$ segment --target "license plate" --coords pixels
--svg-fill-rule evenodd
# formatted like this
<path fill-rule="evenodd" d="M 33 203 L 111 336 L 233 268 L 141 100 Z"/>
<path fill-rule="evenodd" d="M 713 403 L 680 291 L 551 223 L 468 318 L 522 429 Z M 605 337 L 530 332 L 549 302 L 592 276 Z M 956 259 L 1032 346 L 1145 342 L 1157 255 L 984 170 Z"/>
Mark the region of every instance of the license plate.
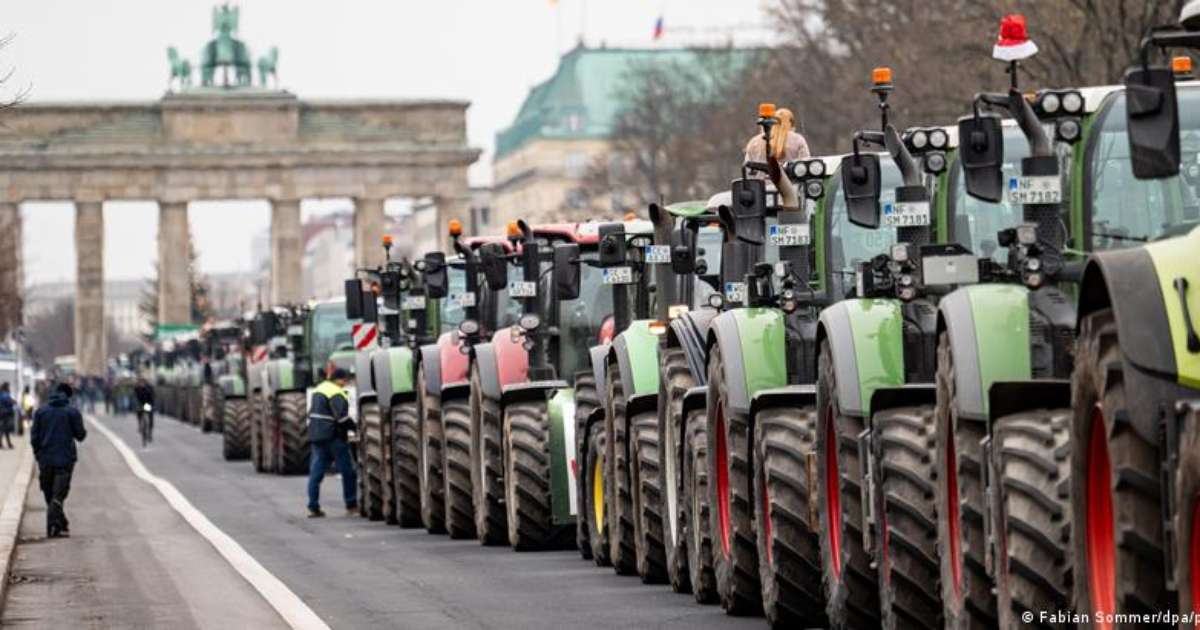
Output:
<path fill-rule="evenodd" d="M 521 281 L 517 282 L 511 282 L 508 287 L 508 293 L 510 297 L 523 298 L 529 298 L 536 297 L 537 293 L 537 287 L 535 282 L 529 281 Z"/>
<path fill-rule="evenodd" d="M 403 298 L 401 305 L 403 309 L 412 310 L 424 309 L 426 306 L 426 301 L 424 295 L 419 295 L 415 296 L 407 296 Z"/>
<path fill-rule="evenodd" d="M 1018 176 L 1020 177 L 1009 177 L 1007 189 L 1007 202 L 1011 204 L 1054 204 L 1062 202 L 1062 184 L 1060 176 Z"/>
<path fill-rule="evenodd" d="M 885 203 L 883 207 L 882 225 L 889 227 L 902 227 L 925 226 L 930 225 L 930 207 L 927 201 L 919 202 L 903 202 Z"/>
<path fill-rule="evenodd" d="M 768 243 L 772 245 L 781 246 L 801 246 L 811 244 L 810 230 L 808 224 L 797 224 L 779 224 L 769 226 L 768 233 Z"/>
<path fill-rule="evenodd" d="M 451 306 L 456 306 L 464 308 L 473 307 L 476 305 L 476 295 L 472 292 L 465 292 L 467 293 L 455 294 L 450 294 L 448 297 L 448 301 Z"/>
<path fill-rule="evenodd" d="M 627 266 L 622 267 L 603 268 L 603 284 L 611 285 L 624 284 L 630 284 L 633 282 L 632 275 L 632 268 Z"/>
<path fill-rule="evenodd" d="M 650 245 L 644 247 L 644 254 L 645 262 L 649 264 L 665 264 L 671 262 L 671 248 L 667 245 Z"/>
<path fill-rule="evenodd" d="M 746 290 L 746 283 L 742 282 L 726 282 L 724 285 L 724 295 L 727 302 L 742 304 L 745 300 Z"/>

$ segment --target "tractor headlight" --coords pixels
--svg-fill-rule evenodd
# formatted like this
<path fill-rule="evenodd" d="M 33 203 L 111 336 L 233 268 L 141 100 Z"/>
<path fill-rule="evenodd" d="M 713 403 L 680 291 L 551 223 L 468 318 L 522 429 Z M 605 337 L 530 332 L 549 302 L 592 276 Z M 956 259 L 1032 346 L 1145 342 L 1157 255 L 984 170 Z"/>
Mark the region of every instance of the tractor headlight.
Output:
<path fill-rule="evenodd" d="M 935 129 L 929 133 L 929 139 L 931 147 L 935 149 L 945 149 L 949 142 L 949 137 L 947 133 L 944 129 Z"/>
<path fill-rule="evenodd" d="M 477 334 L 480 329 L 479 323 L 477 321 L 469 319 L 464 319 L 459 325 L 458 329 L 459 333 L 465 336 L 471 336 Z"/>
<path fill-rule="evenodd" d="M 945 154 L 940 152 L 932 152 L 927 155 L 926 156 L 924 161 L 926 170 L 932 174 L 940 174 L 945 170 L 947 163 Z"/>
<path fill-rule="evenodd" d="M 1025 262 L 1025 267 L 1027 271 L 1032 272 L 1037 272 L 1041 270 L 1042 264 L 1040 258 L 1028 258 Z"/>
<path fill-rule="evenodd" d="M 825 166 L 822 160 L 816 160 L 809 163 L 808 172 L 815 177 L 820 177 L 824 175 L 825 171 Z"/>
<path fill-rule="evenodd" d="M 806 185 L 805 189 L 806 193 L 806 196 L 812 199 L 818 199 L 824 195 L 824 188 L 822 182 L 818 180 L 810 180 Z"/>
<path fill-rule="evenodd" d="M 1022 224 L 1016 227 L 1016 234 L 1018 243 L 1026 246 L 1035 244 L 1037 241 L 1037 226 L 1034 224 Z"/>
<path fill-rule="evenodd" d="M 1061 100 L 1058 94 L 1052 92 L 1046 94 L 1042 97 L 1040 105 L 1043 112 L 1047 114 L 1055 114 L 1060 108 L 1061 104 Z"/>
<path fill-rule="evenodd" d="M 806 177 L 808 173 L 808 168 L 806 163 L 802 161 L 798 161 L 791 164 L 791 173 L 794 178 L 799 179 Z"/>
<path fill-rule="evenodd" d="M 914 282 L 912 275 L 908 274 L 902 274 L 899 279 L 899 284 L 903 287 L 911 287 Z"/>
<path fill-rule="evenodd" d="M 717 309 L 721 309 L 724 304 L 724 297 L 719 293 L 711 293 L 708 298 L 708 305 L 713 308 Z"/>
<path fill-rule="evenodd" d="M 1084 100 L 1081 93 L 1077 92 L 1069 92 L 1062 96 L 1062 109 L 1068 113 L 1075 114 L 1079 113 L 1083 110 Z"/>
<path fill-rule="evenodd" d="M 916 290 L 911 287 L 904 287 L 899 290 L 898 294 L 898 298 L 905 302 L 913 300 L 916 296 Z"/>
<path fill-rule="evenodd" d="M 1060 140 L 1069 143 L 1073 143 L 1078 140 L 1081 134 L 1081 127 L 1079 123 L 1076 119 L 1069 118 L 1060 121 L 1056 126 L 1056 134 Z"/>
<path fill-rule="evenodd" d="M 896 262 L 905 262 L 909 260 L 909 249 L 907 243 L 898 243 L 891 246 L 891 259 Z"/>
<path fill-rule="evenodd" d="M 929 135 L 923 129 L 913 132 L 910 138 L 910 143 L 915 150 L 923 150 L 929 143 Z"/>
<path fill-rule="evenodd" d="M 540 325 L 540 318 L 535 314 L 526 314 L 521 316 L 518 322 L 519 326 L 526 332 L 532 332 L 538 329 Z"/>

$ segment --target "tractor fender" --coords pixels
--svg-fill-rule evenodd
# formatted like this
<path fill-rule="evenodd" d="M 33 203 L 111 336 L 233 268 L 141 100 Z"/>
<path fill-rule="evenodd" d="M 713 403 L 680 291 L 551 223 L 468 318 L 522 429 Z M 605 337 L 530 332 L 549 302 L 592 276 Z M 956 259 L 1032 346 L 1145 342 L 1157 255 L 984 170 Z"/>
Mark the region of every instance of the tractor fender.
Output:
<path fill-rule="evenodd" d="M 652 395 L 657 397 L 659 387 L 658 358 L 658 336 L 649 331 L 649 320 L 632 322 L 628 329 L 619 334 L 612 342 L 608 360 L 616 362 L 622 382 L 623 390 L 629 400 L 638 395 Z"/>
<path fill-rule="evenodd" d="M 694 411 L 702 411 L 706 409 L 707 403 L 707 385 L 700 385 L 688 389 L 684 395 L 681 408 L 683 417 L 686 418 L 688 414 Z"/>
<path fill-rule="evenodd" d="M 296 389 L 294 364 L 290 359 L 281 358 L 269 361 L 266 366 L 264 390 L 272 394 Z"/>
<path fill-rule="evenodd" d="M 240 375 L 232 374 L 226 374 L 217 377 L 217 384 L 223 394 L 227 398 L 242 398 L 246 396 L 247 389 L 246 383 Z"/>
<path fill-rule="evenodd" d="M 469 357 L 461 351 L 458 331 L 451 331 L 441 335 L 437 342 L 440 365 L 440 382 L 442 391 L 452 386 L 466 384 L 469 379 Z"/>
<path fill-rule="evenodd" d="M 386 402 L 389 406 L 401 401 L 412 399 L 415 395 L 413 380 L 414 362 L 412 350 L 404 345 L 378 349 L 371 354 L 371 370 L 375 393 L 378 400 Z"/>
<path fill-rule="evenodd" d="M 667 342 L 669 346 L 681 348 L 684 352 L 689 367 L 695 380 L 699 384 L 705 384 L 707 380 L 706 366 L 707 362 L 707 341 L 712 320 L 718 315 L 716 310 L 709 308 L 686 312 L 670 322 L 667 333 Z"/>
<path fill-rule="evenodd" d="M 555 390 L 570 388 L 569 384 L 561 380 L 546 380 L 512 384 L 502 386 L 500 400 L 503 407 L 513 403 L 537 400 L 548 400 Z"/>
<path fill-rule="evenodd" d="M 472 350 L 473 356 L 473 363 L 479 370 L 482 395 L 492 400 L 499 400 L 501 395 L 501 388 L 497 371 L 497 363 L 494 346 L 490 343 L 484 342 L 475 345 Z"/>
<path fill-rule="evenodd" d="M 374 395 L 375 391 L 371 357 L 374 351 L 370 350 L 364 350 L 355 353 L 354 362 L 354 377 L 356 388 L 361 398 L 370 395 Z"/>
<path fill-rule="evenodd" d="M 512 327 L 497 330 L 493 335 L 491 343 L 496 359 L 495 363 L 497 376 L 501 388 L 508 385 L 527 382 L 529 378 L 529 353 L 523 348 L 523 342 L 513 337 Z"/>
<path fill-rule="evenodd" d="M 458 382 L 449 384 L 442 387 L 440 391 L 440 397 L 443 401 L 452 399 L 467 398 L 470 392 L 470 385 L 469 381 L 460 381 Z"/>
<path fill-rule="evenodd" d="M 938 331 L 947 331 L 953 357 L 957 413 L 964 417 L 980 420 L 988 419 L 988 392 L 992 384 L 999 381 L 1026 381 L 1032 378 L 1031 348 L 1029 327 L 1030 317 L 1029 291 L 1023 286 L 1008 284 L 982 284 L 960 288 L 943 297 L 939 304 Z"/>
<path fill-rule="evenodd" d="M 1078 314 L 1079 319 L 1110 306 L 1116 320 L 1122 351 L 1126 359 L 1138 367 L 1174 380 L 1179 373 L 1179 359 L 1188 355 L 1186 344 L 1174 344 L 1172 333 L 1178 330 L 1182 336 L 1186 328 L 1181 318 L 1178 292 L 1169 284 L 1177 277 L 1186 277 L 1191 270 L 1193 277 L 1189 279 L 1190 307 L 1194 327 L 1200 325 L 1200 274 L 1183 266 L 1174 264 L 1171 255 L 1153 256 L 1151 247 L 1192 241 L 1189 264 L 1195 268 L 1194 257 L 1200 246 L 1200 238 L 1191 236 L 1165 241 L 1150 246 L 1110 251 L 1093 255 L 1086 265 L 1081 285 Z M 1169 315 L 1174 311 L 1180 318 L 1177 322 Z M 1198 380 L 1193 386 L 1200 385 L 1200 374 Z"/>
<path fill-rule="evenodd" d="M 828 340 L 838 389 L 837 393 L 839 405 L 845 414 L 870 417 L 873 394 L 878 388 L 899 386 L 905 384 L 905 371 L 903 325 L 903 310 L 898 300 L 866 298 L 844 300 L 823 310 L 820 316 L 818 340 Z"/>
<path fill-rule="evenodd" d="M 750 411 L 751 423 L 758 412 L 764 409 L 786 407 L 797 407 L 816 406 L 816 387 L 812 383 L 802 385 L 789 385 L 784 387 L 761 390 L 753 395 L 750 405 Z"/>
<path fill-rule="evenodd" d="M 575 417 L 575 405 L 574 390 L 568 387 L 556 389 L 548 400 L 548 414 L 550 469 L 550 490 L 552 521 L 556 524 L 565 524 L 573 522 L 578 510 L 576 489 L 578 468 Z"/>
<path fill-rule="evenodd" d="M 440 355 L 441 345 L 437 343 L 420 346 L 419 357 L 425 389 L 428 394 L 435 396 L 440 393 L 442 376 Z"/>
<path fill-rule="evenodd" d="M 607 389 L 607 360 L 611 346 L 610 342 L 589 348 L 589 356 L 591 368 L 595 382 L 598 396 L 602 398 L 606 395 Z"/>
<path fill-rule="evenodd" d="M 772 308 L 742 308 L 722 313 L 713 320 L 709 332 L 709 346 L 718 345 L 722 348 L 725 386 L 728 397 L 723 403 L 730 413 L 749 414 L 750 398 L 757 391 L 782 387 L 787 384 L 785 325 L 782 312 Z"/>
<path fill-rule="evenodd" d="M 888 409 L 893 409 L 901 407 L 924 406 L 933 407 L 936 403 L 936 386 L 933 382 L 895 386 L 881 387 L 873 391 L 870 403 L 871 414 L 875 414 Z"/>
<path fill-rule="evenodd" d="M 1071 407 L 1071 384 L 1069 379 L 1040 379 L 1021 381 L 1004 381 L 994 382 L 988 390 L 989 412 L 988 431 L 989 435 L 995 419 L 1025 411 L 1040 409 L 1067 409 Z"/>

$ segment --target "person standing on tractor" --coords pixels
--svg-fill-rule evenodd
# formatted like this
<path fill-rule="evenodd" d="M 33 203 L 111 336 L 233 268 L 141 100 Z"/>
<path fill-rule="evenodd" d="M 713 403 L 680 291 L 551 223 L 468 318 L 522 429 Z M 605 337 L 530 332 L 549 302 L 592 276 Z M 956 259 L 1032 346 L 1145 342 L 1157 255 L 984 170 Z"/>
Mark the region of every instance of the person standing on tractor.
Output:
<path fill-rule="evenodd" d="M 785 108 L 776 110 L 776 117 L 779 122 L 770 129 L 770 149 L 771 153 L 781 165 L 793 161 L 810 157 L 809 149 L 805 138 L 795 130 L 795 119 L 792 111 Z M 766 143 L 761 133 L 756 133 L 749 141 L 745 147 L 744 163 L 767 163 Z M 751 176 L 762 178 L 766 178 L 767 174 L 756 172 Z"/>
<path fill-rule="evenodd" d="M 308 434 L 311 445 L 310 469 L 308 483 L 308 517 L 313 518 L 326 516 L 319 504 L 320 485 L 331 462 L 336 462 L 342 481 L 344 501 L 348 515 L 357 512 L 357 477 L 348 442 L 354 424 L 349 415 L 349 395 L 344 389 L 350 377 L 346 369 L 338 368 L 332 371 L 329 378 L 317 386 L 309 405 Z"/>
<path fill-rule="evenodd" d="M 0 387 L 0 449 L 5 446 L 10 449 L 14 448 L 11 439 L 11 435 L 14 430 L 15 425 L 18 415 L 17 403 L 10 393 L 10 386 L 8 382 L 4 382 Z"/>
<path fill-rule="evenodd" d="M 77 458 L 75 441 L 81 442 L 87 437 L 81 413 L 69 403 L 73 390 L 68 383 L 60 383 L 55 388 L 47 404 L 35 413 L 31 433 L 31 443 L 39 469 L 39 483 L 47 505 L 47 537 L 67 537 L 69 533 L 69 524 L 65 514 L 64 503 L 69 491 L 74 466 Z"/>

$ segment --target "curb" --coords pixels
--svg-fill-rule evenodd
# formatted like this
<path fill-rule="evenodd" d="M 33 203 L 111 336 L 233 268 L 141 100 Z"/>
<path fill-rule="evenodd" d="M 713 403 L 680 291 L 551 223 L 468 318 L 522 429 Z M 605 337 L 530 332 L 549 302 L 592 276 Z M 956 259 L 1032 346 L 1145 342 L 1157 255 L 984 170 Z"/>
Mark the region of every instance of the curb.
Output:
<path fill-rule="evenodd" d="M 8 494 L 0 510 L 0 610 L 4 605 L 18 536 L 23 515 L 27 492 L 32 480 L 34 470 L 32 449 L 24 445 L 17 471 L 10 486 Z"/>

